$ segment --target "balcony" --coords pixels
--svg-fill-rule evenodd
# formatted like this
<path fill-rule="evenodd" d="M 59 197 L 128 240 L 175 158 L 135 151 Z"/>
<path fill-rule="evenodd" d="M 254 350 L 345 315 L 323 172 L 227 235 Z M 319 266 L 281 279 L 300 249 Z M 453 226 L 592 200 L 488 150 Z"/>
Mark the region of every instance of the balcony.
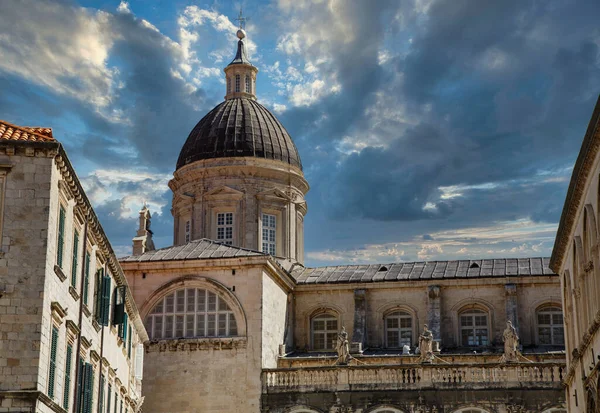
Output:
<path fill-rule="evenodd" d="M 521 389 L 558 390 L 562 389 L 562 382 L 565 372 L 564 363 L 553 361 L 520 363 L 436 364 L 367 365 L 278 368 L 274 369 L 264 369 L 262 373 L 262 394 L 358 391 L 407 390 L 424 390 L 483 389 L 490 390 L 494 389 L 513 390 Z"/>

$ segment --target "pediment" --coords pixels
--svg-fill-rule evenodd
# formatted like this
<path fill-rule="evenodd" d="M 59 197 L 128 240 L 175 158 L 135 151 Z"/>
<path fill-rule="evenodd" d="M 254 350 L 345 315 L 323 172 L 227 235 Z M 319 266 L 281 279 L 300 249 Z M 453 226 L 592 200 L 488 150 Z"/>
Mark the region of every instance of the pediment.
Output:
<path fill-rule="evenodd" d="M 264 199 L 284 201 L 290 202 L 294 200 L 284 192 L 276 188 L 273 188 L 268 190 L 261 192 L 256 195 L 256 197 L 260 199 Z"/>
<path fill-rule="evenodd" d="M 214 199 L 241 199 L 244 195 L 244 193 L 233 188 L 226 186 L 222 186 L 211 190 L 204 195 L 205 198 Z"/>

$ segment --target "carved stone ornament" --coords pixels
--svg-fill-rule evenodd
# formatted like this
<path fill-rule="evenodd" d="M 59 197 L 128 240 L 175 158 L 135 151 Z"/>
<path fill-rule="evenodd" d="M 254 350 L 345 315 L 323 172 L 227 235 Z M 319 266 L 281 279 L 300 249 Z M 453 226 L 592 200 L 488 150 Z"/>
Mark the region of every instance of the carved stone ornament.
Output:
<path fill-rule="evenodd" d="M 587 273 L 591 272 L 594 268 L 594 264 L 592 260 L 589 260 L 584 266 L 584 272 Z"/>
<path fill-rule="evenodd" d="M 343 326 L 342 329 L 338 334 L 336 346 L 336 350 L 338 355 L 337 364 L 344 365 L 348 363 L 351 358 L 349 348 L 348 334 Z"/>
<path fill-rule="evenodd" d="M 419 337 L 419 355 L 420 353 L 419 361 L 422 363 L 432 363 L 434 359 L 433 346 L 433 335 L 431 331 L 425 323 L 424 327 L 423 332 Z"/>
<path fill-rule="evenodd" d="M 512 324 L 511 321 L 507 321 L 507 326 L 503 333 L 504 349 L 504 353 L 501 360 L 503 362 L 517 362 L 520 355 L 518 350 L 518 346 L 519 338 L 516 330 Z"/>

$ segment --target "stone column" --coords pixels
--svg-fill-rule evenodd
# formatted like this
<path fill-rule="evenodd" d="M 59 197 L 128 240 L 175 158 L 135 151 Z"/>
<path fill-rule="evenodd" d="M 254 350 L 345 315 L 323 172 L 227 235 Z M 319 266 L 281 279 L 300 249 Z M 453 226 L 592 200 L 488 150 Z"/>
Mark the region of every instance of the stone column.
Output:
<path fill-rule="evenodd" d="M 428 287 L 428 306 L 427 321 L 428 327 L 431 331 L 433 335 L 434 342 L 441 343 L 441 287 L 438 285 L 432 285 Z M 438 344 L 434 344 L 434 352 L 440 345 Z"/>
<path fill-rule="evenodd" d="M 354 354 L 362 353 L 365 346 L 366 328 L 366 290 L 362 289 L 358 289 L 354 291 L 354 300 L 355 304 L 354 315 L 354 326 L 350 348 L 350 352 Z"/>
<path fill-rule="evenodd" d="M 506 304 L 506 321 L 510 321 L 519 334 L 518 316 L 517 297 L 517 288 L 516 284 L 508 283 L 510 284 L 505 284 L 505 294 L 506 298 L 505 302 Z"/>

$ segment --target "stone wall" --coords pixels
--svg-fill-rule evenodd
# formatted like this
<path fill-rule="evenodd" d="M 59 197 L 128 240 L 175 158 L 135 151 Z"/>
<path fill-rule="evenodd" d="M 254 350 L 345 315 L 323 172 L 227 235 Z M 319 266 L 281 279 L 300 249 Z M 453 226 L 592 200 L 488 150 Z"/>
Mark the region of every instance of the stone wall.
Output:
<path fill-rule="evenodd" d="M 315 285 L 303 285 L 297 286 L 294 293 L 295 301 L 295 347 L 300 350 L 311 350 L 310 321 L 313 315 L 322 311 L 329 311 L 333 314 L 337 314 L 340 326 L 345 326 L 352 336 L 355 314 L 355 292 L 356 288 L 365 289 L 366 311 L 366 329 L 367 335 L 366 348 L 385 348 L 385 339 L 384 316 L 390 312 L 398 310 L 408 313 L 413 316 L 413 346 L 425 323 L 431 319 L 430 308 L 440 308 L 440 314 L 436 315 L 441 321 L 441 346 L 446 349 L 460 346 L 459 338 L 458 315 L 460 311 L 472 307 L 481 308 L 489 313 L 489 335 L 492 345 L 502 346 L 502 333 L 506 326 L 507 316 L 507 282 L 516 288 L 518 327 L 521 345 L 527 347 L 536 345 L 536 325 L 535 310 L 542 304 L 556 304 L 560 306 L 560 286 L 558 276 L 539 276 L 535 277 L 511 277 L 507 279 L 486 278 L 453 280 L 436 280 L 433 284 L 423 281 L 379 283 Z M 434 284 L 440 287 L 440 307 L 430 307 L 429 288 Z"/>
<path fill-rule="evenodd" d="M 284 344 L 284 339 L 287 314 L 287 293 L 274 280 L 267 272 L 263 273 L 262 286 L 262 366 L 264 368 L 272 368 L 277 366 L 279 351 L 279 345 Z"/>

